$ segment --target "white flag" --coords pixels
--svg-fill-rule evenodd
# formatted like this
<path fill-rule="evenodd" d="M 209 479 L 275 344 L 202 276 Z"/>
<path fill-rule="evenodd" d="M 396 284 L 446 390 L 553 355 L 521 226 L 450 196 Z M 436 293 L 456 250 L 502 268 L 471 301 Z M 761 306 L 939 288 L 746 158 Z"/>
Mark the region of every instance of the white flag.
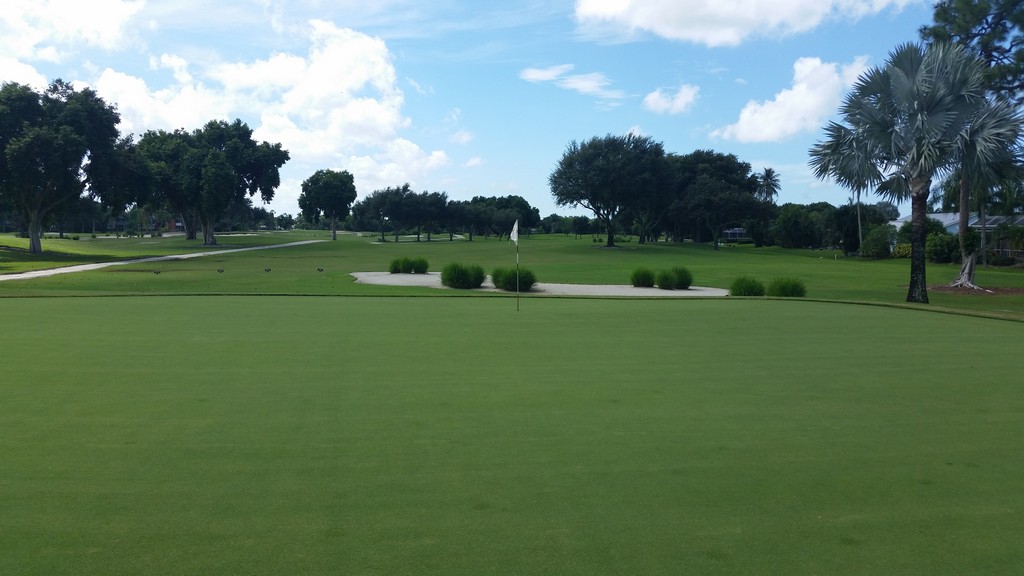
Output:
<path fill-rule="evenodd" d="M 515 222 L 512 230 L 509 237 L 511 241 L 513 241 L 518 247 L 518 240 L 519 236 L 518 231 L 518 218 Z"/>

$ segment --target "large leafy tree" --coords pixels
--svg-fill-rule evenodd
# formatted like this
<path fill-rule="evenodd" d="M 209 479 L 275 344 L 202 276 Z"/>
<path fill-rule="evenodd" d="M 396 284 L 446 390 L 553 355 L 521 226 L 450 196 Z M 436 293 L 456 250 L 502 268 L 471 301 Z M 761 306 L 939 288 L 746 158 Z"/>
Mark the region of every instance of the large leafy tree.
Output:
<path fill-rule="evenodd" d="M 302 191 L 298 199 L 299 206 L 304 216 L 315 223 L 322 215 L 328 218 L 330 222 L 333 240 L 337 240 L 337 221 L 348 216 L 352 204 L 356 198 L 357 194 L 353 175 L 346 171 L 338 171 L 323 169 L 317 171 L 301 184 Z"/>
<path fill-rule="evenodd" d="M 196 239 L 200 224 L 199 209 L 201 198 L 198 187 L 186 185 L 193 181 L 186 169 L 186 159 L 195 144 L 191 134 L 180 129 L 172 132 L 167 132 L 162 130 L 146 132 L 139 141 L 139 148 L 142 155 L 149 161 L 153 174 L 153 202 L 166 207 L 178 215 L 184 225 L 186 238 L 192 240 Z"/>
<path fill-rule="evenodd" d="M 119 116 L 115 109 L 90 89 L 77 90 L 61 80 L 56 80 L 41 94 L 24 85 L 6 82 L 0 90 L 0 194 L 26 217 L 29 227 L 30 253 L 42 252 L 41 238 L 44 218 L 62 205 L 74 201 L 86 193 L 97 199 L 106 198 L 114 204 L 122 172 L 118 168 Z M 121 145 L 130 147 L 130 142 Z"/>
<path fill-rule="evenodd" d="M 668 209 L 669 218 L 675 221 L 676 235 L 678 239 L 681 235 L 679 231 L 688 225 L 693 238 L 699 240 L 705 232 L 710 233 L 716 249 L 723 227 L 730 224 L 739 226 L 753 217 L 757 217 L 760 206 L 757 196 L 760 180 L 758 175 L 752 173 L 750 164 L 742 161 L 734 155 L 708 150 L 698 150 L 682 156 L 670 155 L 669 160 L 675 192 L 675 199 Z"/>
<path fill-rule="evenodd" d="M 237 119 L 233 122 L 212 121 L 192 134 L 193 147 L 185 157 L 185 185 L 200 192 L 199 211 L 205 244 L 215 245 L 214 225 L 226 212 L 233 201 L 255 196 L 257 192 L 264 203 L 271 201 L 280 182 L 279 169 L 290 159 L 289 154 L 280 144 L 258 143 L 252 139 L 252 130 L 243 122 Z M 227 171 L 233 175 L 230 179 L 226 177 Z"/>
<path fill-rule="evenodd" d="M 596 137 L 581 143 L 572 140 L 549 179 L 549 184 L 557 206 L 581 206 L 592 212 L 604 225 L 607 231 L 606 247 L 614 247 L 615 226 L 618 216 L 639 198 L 648 195 L 652 190 L 665 186 L 665 155 L 662 144 L 646 136 L 631 134 Z"/>
<path fill-rule="evenodd" d="M 910 200 L 913 226 L 910 277 L 907 302 L 928 303 L 925 262 L 925 222 L 932 179 L 955 167 L 962 144 L 962 134 L 971 127 L 988 105 L 981 63 L 960 46 L 942 43 L 925 46 L 909 43 L 897 47 L 889 56 L 884 66 L 872 68 L 860 77 L 840 108 L 841 122 L 831 122 L 825 129 L 826 138 L 812 147 L 810 163 L 817 177 L 834 179 L 855 187 L 874 186 L 876 192 L 891 200 Z"/>

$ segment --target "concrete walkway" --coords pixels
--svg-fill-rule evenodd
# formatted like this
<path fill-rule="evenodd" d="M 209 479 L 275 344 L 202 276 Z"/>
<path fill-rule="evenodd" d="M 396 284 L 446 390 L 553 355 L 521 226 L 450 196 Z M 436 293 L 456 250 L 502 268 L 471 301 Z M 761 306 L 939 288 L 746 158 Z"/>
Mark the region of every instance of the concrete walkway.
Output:
<path fill-rule="evenodd" d="M 127 260 L 76 265 L 58 268 L 31 271 L 20 273 L 0 275 L 0 281 L 32 279 L 64 274 L 101 269 L 106 267 L 173 260 L 180 260 L 196 258 L 207 256 L 249 251 L 282 248 L 322 242 L 326 240 L 308 240 L 282 244 L 241 248 L 228 249 L 177 255 L 160 256 Z"/>

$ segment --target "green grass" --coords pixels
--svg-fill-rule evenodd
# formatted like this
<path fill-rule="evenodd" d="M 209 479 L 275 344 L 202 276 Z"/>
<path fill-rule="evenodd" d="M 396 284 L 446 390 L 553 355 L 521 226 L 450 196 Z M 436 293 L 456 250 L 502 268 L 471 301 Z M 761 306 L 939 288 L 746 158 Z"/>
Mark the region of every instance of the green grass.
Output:
<path fill-rule="evenodd" d="M 1022 335 L 1019 323 L 880 307 L 783 300 L 673 300 L 527 299 L 518 314 L 508 298 L 197 297 L 1 298 L 3 369 L 0 373 L 0 574 L 764 574 L 1015 574 L 1024 563 L 1023 449 L 1018 439 L 1024 406 L 1018 367 L 1006 354 Z"/>
<path fill-rule="evenodd" d="M 377 244 L 374 237 L 342 236 L 336 242 L 185 260 L 113 267 L 98 271 L 28 281 L 0 282 L 0 296 L 174 294 L 352 295 L 439 295 L 439 291 L 423 288 L 380 287 L 356 284 L 349 273 L 357 271 L 386 271 L 393 258 L 417 256 L 427 258 L 436 272 L 451 262 L 479 265 L 488 270 L 515 262 L 515 247 L 507 241 L 479 238 L 473 241 L 391 242 Z M 629 284 L 632 271 L 641 266 L 656 270 L 685 266 L 694 274 L 694 285 L 728 288 L 737 277 L 747 275 L 767 283 L 778 276 L 804 280 L 808 298 L 897 304 L 905 302 L 909 272 L 908 260 L 874 261 L 840 257 L 834 252 L 739 246 L 714 251 L 704 245 L 663 243 L 652 245 L 625 244 L 612 250 L 587 241 L 556 235 L 524 237 L 520 250 L 521 264 L 535 273 L 540 282 Z M 75 253 L 74 257 L 91 261 L 202 251 L 201 245 L 180 238 L 119 240 L 63 241 L 72 248 L 102 250 L 93 254 Z M 1024 320 L 1024 293 L 998 296 L 947 294 L 932 290 L 930 309 L 950 309 Z M 299 232 L 223 237 L 219 249 L 311 239 L 329 239 L 329 232 Z M 1024 289 L 1024 269 L 978 268 L 977 281 L 982 286 Z M 931 286 L 950 282 L 958 271 L 955 265 L 928 264 L 928 276 Z M 58 266 L 49 251 L 42 256 L 19 255 L 34 267 Z M 12 267 L 0 258 L 0 273 Z M 43 245 L 48 250 L 57 242 L 51 241 Z M 8 235 L 0 241 L 17 240 Z"/>

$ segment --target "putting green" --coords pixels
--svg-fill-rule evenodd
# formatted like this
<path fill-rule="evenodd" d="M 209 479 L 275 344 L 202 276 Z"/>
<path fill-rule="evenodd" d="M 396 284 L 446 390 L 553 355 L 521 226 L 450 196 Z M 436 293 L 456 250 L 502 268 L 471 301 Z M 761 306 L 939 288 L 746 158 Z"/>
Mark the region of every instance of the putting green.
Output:
<path fill-rule="evenodd" d="M 610 574 L 917 574 L 1012 573 L 1024 564 L 1024 494 L 1018 489 L 1024 466 L 1019 434 L 1024 405 L 1017 363 L 1008 355 L 1023 333 L 1019 323 L 887 308 L 809 302 L 746 300 L 655 301 L 527 299 L 518 314 L 509 298 L 250 297 L 0 298 L 4 363 L 0 376 L 0 574 Z"/>

